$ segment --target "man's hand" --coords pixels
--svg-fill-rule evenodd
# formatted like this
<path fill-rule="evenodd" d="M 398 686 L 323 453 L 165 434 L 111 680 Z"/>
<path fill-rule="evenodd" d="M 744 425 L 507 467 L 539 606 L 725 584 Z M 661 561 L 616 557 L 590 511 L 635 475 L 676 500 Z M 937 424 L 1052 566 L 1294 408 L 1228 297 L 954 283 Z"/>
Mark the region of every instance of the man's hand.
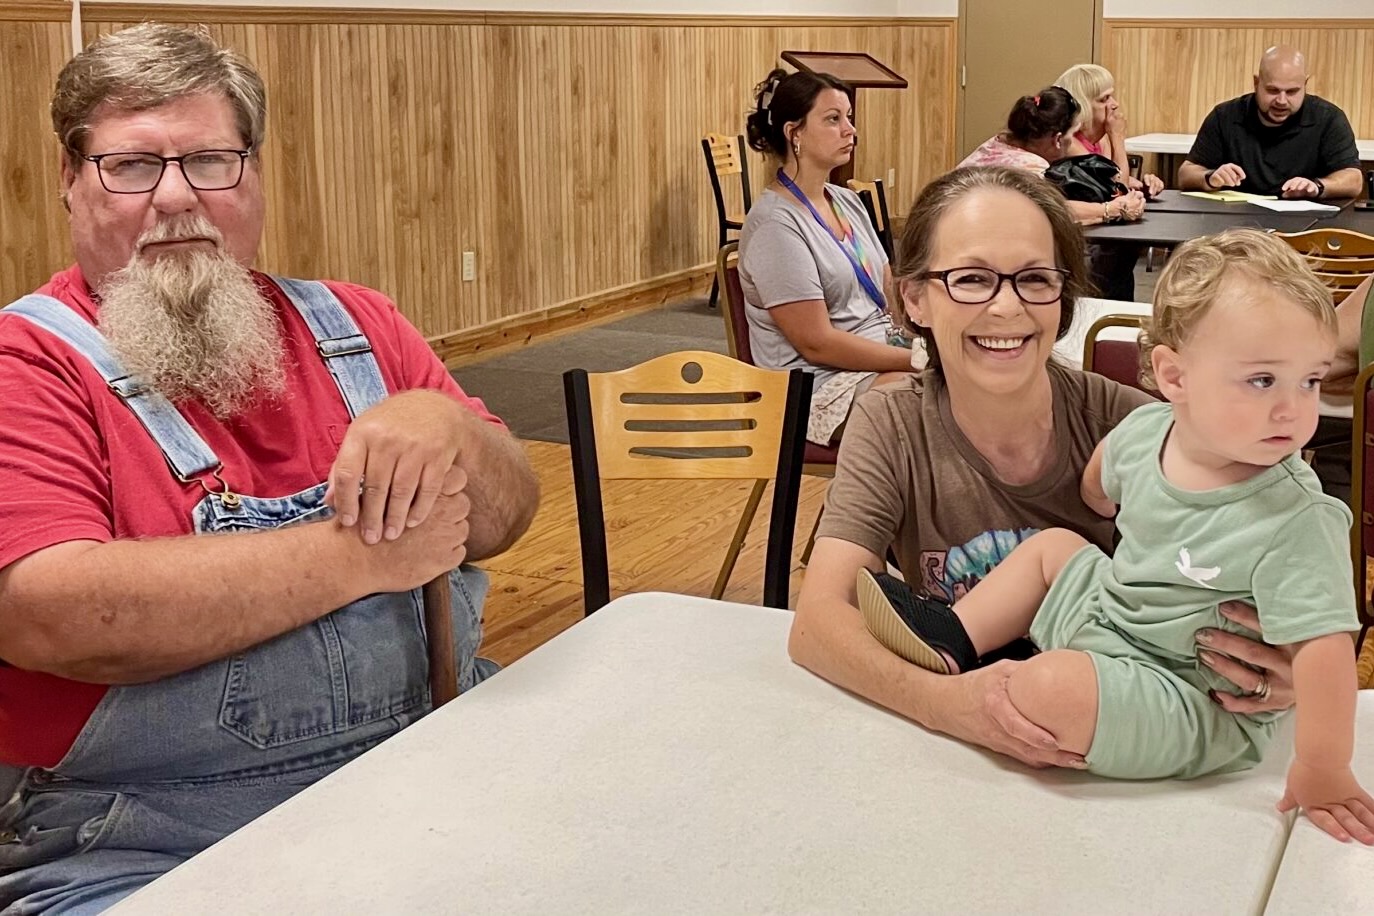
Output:
<path fill-rule="evenodd" d="M 1250 638 L 1218 629 L 1198 630 L 1197 639 L 1202 647 L 1198 656 L 1211 670 L 1235 684 L 1242 694 L 1236 695 L 1219 691 L 1214 693 L 1213 700 L 1230 713 L 1247 714 L 1286 710 L 1294 705 L 1293 662 L 1290 652 L 1260 642 L 1258 612 L 1252 607 L 1237 600 L 1220 605 L 1222 615 L 1255 633 L 1255 638 Z M 1269 696 L 1264 699 L 1250 695 L 1258 685 L 1261 675 L 1268 681 Z"/>
<path fill-rule="evenodd" d="M 1301 177 L 1294 177 L 1286 181 L 1282 186 L 1280 196 L 1287 199 L 1315 198 L 1320 195 L 1321 189 L 1314 181 Z"/>
<path fill-rule="evenodd" d="M 358 548 L 362 553 L 362 562 L 375 577 L 379 591 L 403 591 L 415 588 L 457 567 L 466 559 L 471 505 L 466 489 L 469 478 L 463 468 L 454 464 L 443 477 L 439 491 L 424 519 L 418 524 L 408 528 L 396 539 L 389 539 L 374 547 Z"/>
<path fill-rule="evenodd" d="M 348 528 L 360 522 L 363 542 L 374 545 L 383 538 L 394 541 L 405 528 L 418 526 L 426 519 L 463 444 L 464 408 L 446 395 L 432 391 L 411 390 L 390 397 L 364 412 L 350 425 L 330 472 L 326 502 L 335 508 L 340 524 Z"/>
<path fill-rule="evenodd" d="M 1329 769 L 1311 766 L 1295 758 L 1289 769 L 1285 791 L 1277 807 L 1281 813 L 1299 807 L 1316 826 L 1342 842 L 1348 842 L 1353 838 L 1366 845 L 1374 845 L 1374 800 L 1359 784 L 1348 765 Z"/>
<path fill-rule="evenodd" d="M 1037 769 L 1053 766 L 1085 769 L 1087 765 L 1082 756 L 1059 749 L 1053 735 L 1024 717 L 1010 701 L 1007 685 L 1011 672 L 1022 662 L 1003 661 L 953 677 L 962 688 L 943 722 L 944 730 L 955 737 L 1016 759 Z"/>
<path fill-rule="evenodd" d="M 1212 171 L 1210 175 L 1205 178 L 1205 183 L 1209 189 L 1214 190 L 1239 186 L 1246 179 L 1246 174 L 1241 167 L 1233 163 L 1227 163 Z"/>

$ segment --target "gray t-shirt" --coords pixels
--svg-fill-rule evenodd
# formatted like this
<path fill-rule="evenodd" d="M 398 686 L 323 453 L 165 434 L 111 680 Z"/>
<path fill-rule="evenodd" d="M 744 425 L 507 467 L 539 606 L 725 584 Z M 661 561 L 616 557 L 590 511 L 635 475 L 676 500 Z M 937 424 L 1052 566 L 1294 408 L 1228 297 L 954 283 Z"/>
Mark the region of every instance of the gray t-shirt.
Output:
<path fill-rule="evenodd" d="M 831 234 L 798 202 L 769 188 L 751 208 L 740 235 L 739 273 L 746 303 L 752 353 L 758 366 L 781 369 L 803 368 L 814 372 L 814 390 L 819 390 L 839 369 L 810 365 L 779 330 L 768 311 L 776 305 L 808 300 L 824 300 L 833 327 L 879 342 L 886 342 L 890 326 L 885 313 L 864 290 L 849 259 Z M 826 189 L 869 257 L 876 287 L 881 290 L 888 261 L 859 197 L 847 189 L 827 183 Z"/>

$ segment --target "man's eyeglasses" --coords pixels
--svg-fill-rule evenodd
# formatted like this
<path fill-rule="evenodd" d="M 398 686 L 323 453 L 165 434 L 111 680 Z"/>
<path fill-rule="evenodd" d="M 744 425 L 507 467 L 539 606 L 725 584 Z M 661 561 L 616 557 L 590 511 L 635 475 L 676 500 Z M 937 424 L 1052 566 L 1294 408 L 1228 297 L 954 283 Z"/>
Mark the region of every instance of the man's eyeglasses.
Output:
<path fill-rule="evenodd" d="M 1057 268 L 1027 268 L 1011 274 L 1005 274 L 986 268 L 963 267 L 940 271 L 930 271 L 916 275 L 921 280 L 941 280 L 951 299 L 962 304 L 981 304 L 991 301 L 1001 290 L 1004 281 L 1010 281 L 1018 297 L 1027 304 L 1051 304 L 1060 300 L 1069 271 Z"/>
<path fill-rule="evenodd" d="M 96 165 L 100 182 L 107 192 L 119 194 L 136 194 L 150 192 L 158 186 L 169 163 L 177 163 L 188 185 L 200 191 L 228 190 L 237 187 L 241 180 L 246 159 L 252 152 L 252 148 L 243 150 L 223 149 L 200 150 L 173 157 L 165 157 L 146 152 L 116 152 L 81 157 Z"/>

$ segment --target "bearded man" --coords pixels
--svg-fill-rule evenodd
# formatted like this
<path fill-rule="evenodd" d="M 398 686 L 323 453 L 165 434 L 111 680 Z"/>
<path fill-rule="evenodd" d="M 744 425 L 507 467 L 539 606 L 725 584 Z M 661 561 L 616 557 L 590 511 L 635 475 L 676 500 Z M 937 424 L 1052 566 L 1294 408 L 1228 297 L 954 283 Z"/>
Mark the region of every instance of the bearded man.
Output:
<path fill-rule="evenodd" d="M 1295 199 L 1350 199 L 1360 195 L 1359 152 L 1346 114 L 1333 103 L 1305 92 L 1309 78 L 1305 56 L 1293 47 L 1277 45 L 1264 51 L 1253 79 L 1255 92 L 1218 104 L 1202 123 L 1186 160 L 1179 166 L 1179 187 L 1184 190 L 1219 190 L 1233 187 L 1245 192 Z"/>
<path fill-rule="evenodd" d="M 419 334 L 381 293 L 353 285 L 273 278 L 250 269 L 265 221 L 260 155 L 264 137 L 265 90 L 249 62 L 199 31 L 149 23 L 101 39 L 67 63 L 51 102 L 76 264 L 0 314 L 0 884 L 3 912 L 98 912 L 414 721 L 431 708 L 419 585 L 450 572 L 460 683 L 471 687 L 487 670 L 476 659 L 484 578 L 465 562 L 500 553 L 526 529 L 538 501 L 536 481 L 519 445 L 480 402 L 463 394 Z"/>

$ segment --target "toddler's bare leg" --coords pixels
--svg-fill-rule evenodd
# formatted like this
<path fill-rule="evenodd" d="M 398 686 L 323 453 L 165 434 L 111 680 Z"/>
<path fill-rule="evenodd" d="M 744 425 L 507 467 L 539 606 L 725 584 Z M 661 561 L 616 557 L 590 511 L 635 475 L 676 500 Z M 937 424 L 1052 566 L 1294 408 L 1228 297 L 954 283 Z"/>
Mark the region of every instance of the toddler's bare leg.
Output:
<path fill-rule="evenodd" d="M 1019 545 L 966 595 L 955 604 L 954 608 L 979 657 L 1029 633 L 1031 622 L 1049 588 L 1071 556 L 1089 543 L 1076 533 L 1063 529 L 1049 529 L 1035 534 Z"/>
<path fill-rule="evenodd" d="M 1090 749 L 1095 732 L 1099 698 L 1095 666 L 1087 653 L 1061 649 L 1045 652 L 1017 665 L 1011 674 L 1007 684 L 1009 696 L 1014 706 L 1029 720 L 1053 734 L 1061 750 L 1086 755 Z"/>

